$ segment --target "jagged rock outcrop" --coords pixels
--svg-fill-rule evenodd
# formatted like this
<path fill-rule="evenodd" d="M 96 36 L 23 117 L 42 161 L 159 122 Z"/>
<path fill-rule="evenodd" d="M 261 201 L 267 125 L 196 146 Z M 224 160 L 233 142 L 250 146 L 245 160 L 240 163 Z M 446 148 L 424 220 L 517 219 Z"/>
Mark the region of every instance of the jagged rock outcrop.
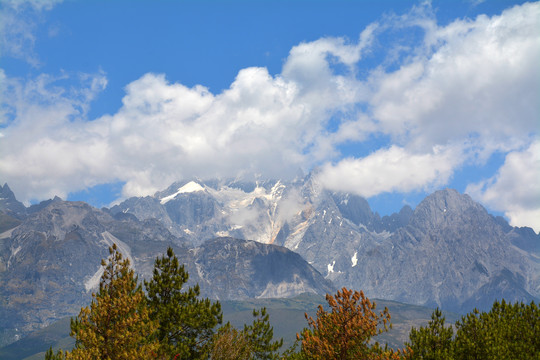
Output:
<path fill-rule="evenodd" d="M 205 296 L 222 299 L 239 299 L 251 297 L 292 296 L 304 291 L 324 293 L 334 285 L 363 290 L 369 297 L 388 299 L 468 313 L 472 307 L 489 308 L 495 299 L 531 301 L 540 297 L 540 236 L 531 229 L 511 227 L 502 217 L 494 217 L 468 196 L 449 189 L 438 191 L 424 199 L 414 210 L 406 205 L 399 213 L 381 217 L 372 211 L 365 200 L 358 196 L 327 191 L 311 176 L 292 182 L 182 181 L 153 196 L 129 199 L 113 208 L 99 210 L 79 202 L 65 202 L 58 198 L 22 209 L 7 186 L 1 187 L 6 200 L 0 205 L 0 324 L 15 324 L 22 333 L 67 314 L 74 314 L 89 297 L 100 278 L 100 259 L 105 258 L 109 244 L 117 243 L 142 277 L 149 275 L 156 256 L 172 245 L 190 273 L 190 284 L 199 283 Z M 4 335 L 12 339 L 16 334 L 12 328 L 4 327 Z"/>
<path fill-rule="evenodd" d="M 307 241 L 308 245 L 298 244 L 298 251 L 319 270 L 328 269 L 328 276 L 339 286 L 343 285 L 362 289 L 370 296 L 429 306 L 438 306 L 455 311 L 470 311 L 473 307 L 490 308 L 494 300 L 504 298 L 509 301 L 529 301 L 539 297 L 540 273 L 539 252 L 540 238 L 534 232 L 503 226 L 480 205 L 466 195 L 448 189 L 435 192 L 419 204 L 405 226 L 399 227 L 393 232 L 359 232 L 359 240 L 351 230 L 347 239 L 342 236 L 343 228 L 331 228 L 332 219 L 339 220 L 336 214 L 327 215 L 316 218 L 306 231 L 303 241 Z M 317 235 L 324 233 L 329 240 L 317 246 Z M 322 258 L 324 262 L 317 261 Z"/>
<path fill-rule="evenodd" d="M 0 186 L 0 211 L 14 218 L 21 219 L 26 216 L 26 207 L 20 202 L 16 198 L 14 194 L 7 184 L 2 185 L 4 186 Z"/>

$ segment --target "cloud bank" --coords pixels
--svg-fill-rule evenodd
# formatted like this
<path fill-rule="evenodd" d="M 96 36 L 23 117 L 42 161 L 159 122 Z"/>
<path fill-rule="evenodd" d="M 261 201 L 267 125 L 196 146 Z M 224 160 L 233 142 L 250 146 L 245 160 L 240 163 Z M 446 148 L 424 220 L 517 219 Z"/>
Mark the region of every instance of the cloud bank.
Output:
<path fill-rule="evenodd" d="M 480 200 L 494 209 L 504 212 L 514 226 L 533 226 L 536 232 L 540 231 L 538 224 L 540 217 L 540 141 L 535 141 L 527 148 L 521 151 L 514 151 L 509 153 L 506 157 L 504 165 L 500 168 L 495 176 L 479 183 L 469 185 L 467 191 L 474 197 Z"/>
<path fill-rule="evenodd" d="M 538 170 L 538 159 L 532 155 L 538 148 L 540 33 L 540 3 L 527 3 L 507 10 L 497 16 L 457 20 L 445 26 L 438 25 L 429 5 L 417 6 L 408 14 L 386 18 L 369 26 L 353 41 L 341 38 L 324 38 L 292 47 L 280 74 L 271 75 L 266 68 L 254 67 L 241 70 L 228 89 L 215 95 L 202 85 L 191 87 L 169 82 L 163 74 L 149 73 L 127 85 L 121 107 L 116 113 L 89 120 L 85 117 L 92 100 L 108 84 L 105 73 L 62 75 L 78 78 L 79 88 L 69 90 L 59 85 L 61 77 L 43 75 L 29 81 L 11 78 L 0 72 L 1 109 L 0 114 L 0 173 L 22 200 L 43 199 L 57 194 L 61 196 L 102 183 L 122 181 L 124 197 L 151 194 L 176 180 L 187 177 L 243 176 L 292 177 L 299 171 L 320 167 L 320 180 L 327 188 L 353 192 L 368 197 L 387 192 L 406 192 L 440 187 L 448 183 L 455 171 L 465 164 L 482 164 L 495 152 L 507 153 L 506 162 L 494 179 L 468 187 L 473 196 L 507 213 L 514 224 L 524 221 L 540 230 L 540 201 L 532 205 L 514 171 Z M 422 30 L 421 40 L 405 48 L 398 39 L 386 45 L 388 56 L 376 67 L 366 68 L 364 60 L 370 56 L 381 36 L 397 29 L 402 32 Z M 375 137 L 390 139 L 367 156 L 342 158 L 339 148 L 345 144 L 361 144 Z M 505 192 L 504 199 L 494 200 L 494 193 Z"/>

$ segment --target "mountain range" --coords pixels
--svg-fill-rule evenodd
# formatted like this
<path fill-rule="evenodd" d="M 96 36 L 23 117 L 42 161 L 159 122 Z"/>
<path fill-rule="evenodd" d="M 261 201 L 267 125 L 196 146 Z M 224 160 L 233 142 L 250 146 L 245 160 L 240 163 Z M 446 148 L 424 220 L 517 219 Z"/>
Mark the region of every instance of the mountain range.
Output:
<path fill-rule="evenodd" d="M 305 178 L 287 182 L 276 180 L 245 182 L 234 180 L 204 181 L 193 179 L 178 182 L 152 196 L 130 198 L 110 208 L 96 209 L 83 202 L 69 202 L 56 198 L 28 207 L 19 202 L 7 184 L 0 188 L 0 347 L 61 318 L 76 315 L 82 306 L 88 304 L 101 276 L 100 260 L 107 257 L 109 246 L 115 242 L 142 278 L 150 276 L 154 259 L 171 246 L 190 274 L 189 285 L 199 283 L 203 296 L 223 300 L 293 297 L 305 292 L 324 294 L 343 286 L 364 291 L 368 297 L 386 299 L 468 313 L 474 306 L 485 310 L 496 299 L 504 298 L 509 301 L 531 301 L 540 298 L 540 236 L 531 229 L 511 227 L 503 217 L 494 217 L 468 196 L 449 189 L 438 191 L 425 198 L 414 210 L 408 205 L 393 215 L 381 217 L 371 210 L 366 199 L 352 194 L 329 192 L 320 185 L 312 174 Z"/>

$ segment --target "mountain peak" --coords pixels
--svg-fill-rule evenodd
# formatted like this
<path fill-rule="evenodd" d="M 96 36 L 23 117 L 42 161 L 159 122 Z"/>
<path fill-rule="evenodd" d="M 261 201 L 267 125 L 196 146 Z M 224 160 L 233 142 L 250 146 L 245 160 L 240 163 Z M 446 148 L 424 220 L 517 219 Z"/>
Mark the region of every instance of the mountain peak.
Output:
<path fill-rule="evenodd" d="M 4 198 L 7 197 L 11 198 L 15 198 L 15 196 L 11 189 L 10 188 L 6 182 L 4 185 L 0 187 L 0 197 Z"/>
<path fill-rule="evenodd" d="M 472 200 L 469 195 L 463 194 L 454 189 L 444 189 L 435 192 L 424 199 L 416 208 L 411 219 L 411 225 L 421 228 L 426 228 L 443 227 L 450 223 L 458 224 L 462 221 L 469 221 L 474 212 L 475 217 L 489 217 L 487 211 L 478 203 Z"/>
<path fill-rule="evenodd" d="M 170 195 L 164 197 L 160 199 L 161 204 L 164 204 L 175 198 L 177 195 L 187 193 L 192 193 L 196 192 L 205 191 L 204 187 L 202 186 L 198 183 L 194 181 L 191 181 L 178 188 L 176 192 Z"/>
<path fill-rule="evenodd" d="M 26 213 L 26 207 L 20 202 L 16 198 L 13 192 L 9 187 L 7 183 L 0 187 L 0 210 L 6 213 L 11 216 L 21 219 L 25 217 Z"/>

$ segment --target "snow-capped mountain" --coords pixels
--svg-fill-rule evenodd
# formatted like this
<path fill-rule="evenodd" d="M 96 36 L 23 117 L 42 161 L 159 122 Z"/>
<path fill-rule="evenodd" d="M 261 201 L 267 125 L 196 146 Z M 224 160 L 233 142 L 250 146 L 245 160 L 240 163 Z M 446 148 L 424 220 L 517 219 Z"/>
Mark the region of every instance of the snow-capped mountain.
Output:
<path fill-rule="evenodd" d="M 109 244 L 118 243 L 141 275 L 149 274 L 156 256 L 172 245 L 189 272 L 191 283 L 199 282 L 203 295 L 221 299 L 254 297 L 293 296 L 304 291 L 323 293 L 342 286 L 364 291 L 368 297 L 402 301 L 419 305 L 438 306 L 448 310 L 468 312 L 474 307 L 487 308 L 497 299 L 529 301 L 540 297 L 540 236 L 531 229 L 511 227 L 503 218 L 493 216 L 468 196 L 449 189 L 438 191 L 424 199 L 414 210 L 406 205 L 399 213 L 382 217 L 371 211 L 367 201 L 356 195 L 326 191 L 311 175 L 302 180 L 287 182 L 277 180 L 252 182 L 190 179 L 176 183 L 152 196 L 131 198 L 109 209 L 98 210 L 82 202 L 65 202 L 57 198 L 27 208 L 17 201 L 7 185 L 0 189 L 0 276 L 0 324 L 17 324 L 20 334 L 66 315 L 74 315 L 89 297 L 100 278 L 100 259 L 105 258 Z M 4 327 L 4 338 L 15 339 L 15 327 Z M 218 237 L 229 237 L 224 240 L 212 240 Z"/>
<path fill-rule="evenodd" d="M 456 311 L 468 311 L 475 306 L 482 308 L 490 307 L 494 300 L 503 296 L 509 300 L 531 300 L 540 296 L 540 236 L 528 228 L 513 228 L 502 218 L 495 218 L 468 196 L 449 189 L 439 191 L 429 196 L 413 210 L 407 205 L 398 213 L 384 217 L 372 212 L 367 201 L 356 195 L 326 191 L 317 182 L 315 176 L 309 176 L 301 181 L 285 182 L 277 180 L 261 182 L 211 181 L 190 180 L 176 183 L 151 197 L 129 199 L 111 209 L 111 213 L 130 212 L 141 220 L 156 217 L 174 233 L 183 236 L 195 245 L 215 236 L 230 236 L 285 246 L 299 254 L 335 284 L 364 290 L 369 296 L 396 300 L 421 305 L 437 306 Z"/>
<path fill-rule="evenodd" d="M 272 181 L 248 183 L 236 182 L 207 182 L 187 181 L 173 184 L 168 189 L 156 193 L 153 197 L 131 198 L 111 208 L 111 213 L 127 212 L 132 213 L 140 219 L 157 218 L 175 235 L 185 237 L 197 245 L 208 239 L 218 236 L 229 236 L 237 238 L 254 240 L 262 243 L 273 243 L 292 212 L 301 211 L 304 205 L 302 199 L 294 191 L 296 187 L 288 187 L 280 181 Z"/>

